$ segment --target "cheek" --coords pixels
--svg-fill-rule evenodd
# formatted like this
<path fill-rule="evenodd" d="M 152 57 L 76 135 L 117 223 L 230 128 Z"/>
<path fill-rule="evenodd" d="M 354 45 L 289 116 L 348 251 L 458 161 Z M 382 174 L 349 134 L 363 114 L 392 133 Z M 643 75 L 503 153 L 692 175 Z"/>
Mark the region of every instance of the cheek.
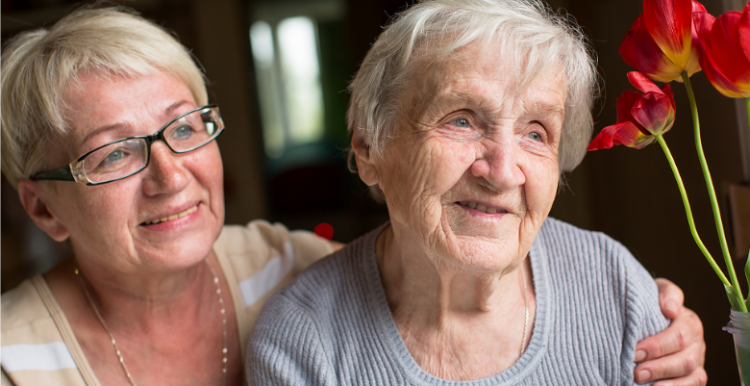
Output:
<path fill-rule="evenodd" d="M 110 184 L 97 187 L 82 186 L 86 191 L 82 192 L 75 198 L 71 198 L 67 207 L 65 216 L 69 221 L 69 229 L 71 233 L 71 238 L 89 240 L 93 243 L 98 240 L 106 242 L 116 242 L 121 238 L 127 236 L 121 231 L 128 228 L 132 210 L 135 204 L 134 199 L 133 188 L 127 179 Z"/>
<path fill-rule="evenodd" d="M 472 144 L 443 141 L 433 139 L 424 142 L 418 146 L 407 148 L 403 146 L 394 146 L 392 150 L 384 155 L 384 166 L 381 170 L 381 184 L 392 212 L 403 211 L 417 212 L 417 217 L 430 216 L 430 212 L 438 216 L 442 203 L 441 199 L 454 187 L 458 184 L 475 159 L 476 149 Z"/>
<path fill-rule="evenodd" d="M 212 210 L 216 215 L 221 217 L 220 221 L 223 225 L 224 205 L 224 196 L 223 165 L 218 147 L 215 145 L 205 149 L 206 151 L 194 155 L 191 159 L 191 164 L 190 168 L 198 183 L 208 194 Z"/>
<path fill-rule="evenodd" d="M 559 181 L 559 171 L 556 160 L 545 160 L 531 169 L 527 176 L 527 185 L 526 192 L 529 209 L 537 213 L 541 212 L 545 217 L 548 214 L 556 197 L 557 189 Z"/>

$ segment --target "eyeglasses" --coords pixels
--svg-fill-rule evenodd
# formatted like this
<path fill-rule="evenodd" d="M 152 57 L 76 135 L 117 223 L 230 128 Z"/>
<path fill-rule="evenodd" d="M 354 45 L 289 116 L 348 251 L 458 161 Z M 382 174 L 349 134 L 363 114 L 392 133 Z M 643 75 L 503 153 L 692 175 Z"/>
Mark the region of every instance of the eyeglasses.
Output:
<path fill-rule="evenodd" d="M 209 143 L 218 137 L 225 128 L 217 105 L 208 105 L 188 112 L 173 120 L 157 132 L 151 135 L 124 138 L 101 146 L 84 154 L 68 165 L 54 170 L 38 173 L 32 176 L 31 180 L 46 180 L 73 181 L 86 184 L 90 186 L 99 185 L 124 179 L 141 171 L 147 167 L 150 161 L 151 145 L 158 140 L 162 140 L 173 153 L 182 154 L 195 150 Z"/>

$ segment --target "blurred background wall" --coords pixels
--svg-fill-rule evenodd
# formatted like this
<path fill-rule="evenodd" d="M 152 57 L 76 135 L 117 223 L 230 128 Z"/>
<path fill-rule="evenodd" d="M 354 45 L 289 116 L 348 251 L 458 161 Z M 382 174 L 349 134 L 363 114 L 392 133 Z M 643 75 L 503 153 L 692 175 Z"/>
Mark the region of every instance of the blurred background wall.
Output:
<path fill-rule="evenodd" d="M 387 19 L 413 0 L 134 0 L 115 3 L 127 5 L 174 32 L 202 63 L 211 82 L 209 89 L 212 102 L 219 104 L 228 129 L 219 140 L 224 161 L 227 223 L 242 223 L 258 218 L 282 222 L 291 228 L 313 230 L 320 222 L 333 225 L 335 239 L 346 243 L 388 219 L 385 208 L 369 199 L 365 186 L 346 169 L 346 85 Z M 728 322 L 729 307 L 722 286 L 691 239 L 676 184 L 658 145 L 638 151 L 622 148 L 591 153 L 577 170 L 567 177 L 567 185 L 557 199 L 551 215 L 581 227 L 605 232 L 624 243 L 654 276 L 667 277 L 679 285 L 686 293 L 686 305 L 696 311 L 704 322 L 708 347 L 706 368 L 712 385 L 738 385 L 730 335 L 720 329 Z M 615 100 L 623 90 L 630 89 L 625 73 L 631 70 L 619 56 L 616 49 L 642 8 L 639 0 L 553 0 L 551 6 L 569 11 L 586 30 L 597 52 L 601 74 L 606 85 L 595 113 L 597 131 L 616 120 Z M 748 138 L 738 134 L 738 124 L 747 130 L 739 105 L 715 92 L 702 73 L 692 77 L 700 110 L 706 155 L 710 163 L 725 215 L 729 215 L 724 194 L 727 184 L 749 182 L 750 166 L 741 150 Z M 45 271 L 69 254 L 68 246 L 52 242 L 27 218 L 14 189 L 3 178 L 2 193 L 2 291 L 10 289 L 29 276 Z M 682 84 L 673 83 L 678 109 L 677 123 L 667 137 L 688 189 L 701 236 L 715 257 L 721 258 L 707 197 L 694 149 L 687 100 Z M 81 5 L 81 1 L 55 0 L 2 0 L 2 42 L 24 30 L 49 25 Z M 744 6 L 743 0 L 706 0 L 702 2 L 713 15 Z M 744 260 L 737 256 L 740 275 Z"/>

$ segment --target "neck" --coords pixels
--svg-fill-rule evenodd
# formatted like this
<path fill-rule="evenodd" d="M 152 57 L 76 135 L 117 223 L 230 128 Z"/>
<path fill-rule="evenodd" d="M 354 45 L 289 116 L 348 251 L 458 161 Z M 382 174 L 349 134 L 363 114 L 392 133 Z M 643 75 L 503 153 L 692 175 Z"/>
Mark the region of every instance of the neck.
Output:
<path fill-rule="evenodd" d="M 376 254 L 388 303 L 398 330 L 407 348 L 419 365 L 430 374 L 443 378 L 457 380 L 477 379 L 497 374 L 511 366 L 521 356 L 520 349 L 528 343 L 533 325 L 535 306 L 530 264 L 526 258 L 513 267 L 508 267 L 499 272 L 474 272 L 439 262 L 403 240 L 389 227 L 378 238 Z M 527 309 L 530 316 L 526 320 Z"/>
<path fill-rule="evenodd" d="M 518 300 L 523 300 L 520 277 L 524 259 L 521 263 L 498 272 L 473 272 L 439 261 L 424 254 L 418 246 L 414 246 L 393 232 L 393 227 L 388 227 L 379 237 L 377 244 L 377 259 L 391 309 L 404 308 L 426 310 L 442 315 L 461 314 L 479 315 L 496 313 Z"/>
<path fill-rule="evenodd" d="M 117 328 L 117 323 L 126 323 L 131 327 L 138 327 L 147 331 L 153 326 L 165 327 L 170 325 L 182 325 L 191 320 L 206 306 L 213 308 L 217 302 L 213 289 L 213 276 L 208 266 L 203 262 L 175 272 L 157 273 L 150 272 L 129 274 L 115 273 L 101 267 L 88 266 L 79 262 L 77 267 L 79 271 L 79 276 L 97 308 L 112 327 Z M 206 260 L 218 272 L 218 264 L 211 254 Z"/>

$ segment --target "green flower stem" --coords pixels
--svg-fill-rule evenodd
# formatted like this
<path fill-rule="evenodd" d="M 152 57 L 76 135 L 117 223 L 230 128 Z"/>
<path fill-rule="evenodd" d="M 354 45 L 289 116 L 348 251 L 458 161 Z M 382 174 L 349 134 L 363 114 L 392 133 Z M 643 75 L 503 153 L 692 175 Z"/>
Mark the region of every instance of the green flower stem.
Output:
<path fill-rule="evenodd" d="M 662 135 L 657 135 L 656 138 L 664 153 L 672 170 L 679 189 L 684 206 L 690 231 L 696 243 L 719 278 L 725 286 L 731 286 L 730 282 L 724 274 L 710 253 L 705 246 L 698 234 L 695 225 L 690 204 L 688 198 L 683 182 L 676 164 L 666 143 Z M 744 304 L 744 301 L 740 301 Z"/>
<path fill-rule="evenodd" d="M 695 144 L 701 166 L 709 195 L 712 210 L 722 252 L 732 284 L 738 297 L 742 298 L 741 288 L 739 284 L 727 243 L 715 191 L 710 173 L 704 153 L 700 133 L 700 127 L 697 108 L 691 83 L 687 72 L 683 71 L 681 75 L 688 95 L 694 128 L 694 136 Z M 743 298 L 740 303 L 744 309 L 742 311 L 747 312 Z"/>

